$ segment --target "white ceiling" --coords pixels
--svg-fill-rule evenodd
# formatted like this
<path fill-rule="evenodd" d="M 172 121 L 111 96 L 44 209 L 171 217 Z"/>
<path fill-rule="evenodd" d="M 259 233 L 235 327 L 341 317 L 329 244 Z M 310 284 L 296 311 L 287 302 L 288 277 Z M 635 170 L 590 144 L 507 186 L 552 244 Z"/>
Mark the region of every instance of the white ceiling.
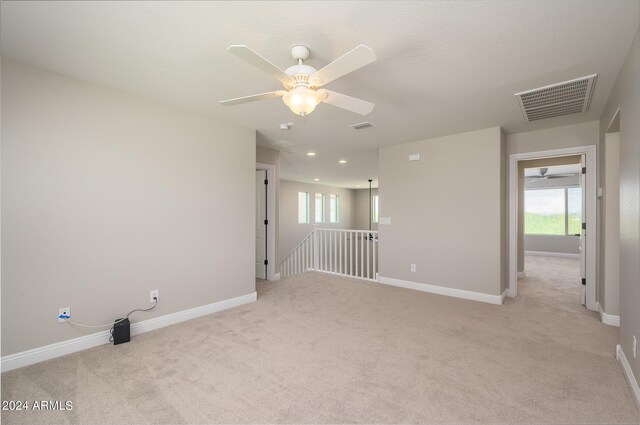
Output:
<path fill-rule="evenodd" d="M 500 125 L 509 133 L 598 119 L 638 26 L 639 4 L 637 0 L 602 1 L 598 0 L 529 1 L 473 1 L 235 2 L 1 2 L 1 56 L 221 118 L 257 129 L 261 145 L 280 138 L 296 144 L 282 155 L 282 178 L 304 181 L 320 178 L 322 183 L 351 187 L 367 184 L 366 179 L 377 175 L 377 147 Z M 322 104 L 300 124 L 278 99 L 230 107 L 220 106 L 217 101 L 281 88 L 278 82 L 224 51 L 230 44 L 245 44 L 283 69 L 292 64 L 290 47 L 302 43 L 311 49 L 310 65 L 320 68 L 362 42 L 375 50 L 379 60 L 330 84 L 326 88 L 374 102 L 377 108 L 366 117 Z M 531 123 L 524 122 L 513 93 L 587 75 L 599 73 L 590 112 Z M 375 127 L 356 132 L 347 126 L 367 120 Z M 282 132 L 278 124 L 294 121 L 294 129 Z M 318 153 L 314 159 L 304 155 L 309 149 Z M 346 158 L 350 163 L 339 166 L 338 158 Z"/>

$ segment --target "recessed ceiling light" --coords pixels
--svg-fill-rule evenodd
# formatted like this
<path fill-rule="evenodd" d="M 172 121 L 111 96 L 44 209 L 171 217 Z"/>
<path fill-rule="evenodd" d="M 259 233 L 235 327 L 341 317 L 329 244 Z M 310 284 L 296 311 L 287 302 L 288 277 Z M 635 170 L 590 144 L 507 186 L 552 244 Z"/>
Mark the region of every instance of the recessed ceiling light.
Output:
<path fill-rule="evenodd" d="M 346 164 L 347 162 L 347 160 L 342 159 L 338 161 L 340 164 Z"/>
<path fill-rule="evenodd" d="M 309 152 L 305 155 L 310 156 L 316 156 L 316 153 L 314 152 Z"/>
<path fill-rule="evenodd" d="M 314 178 L 314 182 L 315 180 L 316 182 L 320 180 L 319 178 Z"/>

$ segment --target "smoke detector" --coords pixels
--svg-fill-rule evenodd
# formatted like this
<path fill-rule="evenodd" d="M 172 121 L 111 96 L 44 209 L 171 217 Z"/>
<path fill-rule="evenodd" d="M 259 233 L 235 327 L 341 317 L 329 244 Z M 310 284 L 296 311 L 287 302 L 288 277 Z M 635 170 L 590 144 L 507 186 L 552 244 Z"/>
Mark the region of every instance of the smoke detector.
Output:
<path fill-rule="evenodd" d="M 588 76 L 550 85 L 543 87 L 514 94 L 525 118 L 528 122 L 564 115 L 588 111 L 594 88 L 597 74 L 593 74 Z"/>

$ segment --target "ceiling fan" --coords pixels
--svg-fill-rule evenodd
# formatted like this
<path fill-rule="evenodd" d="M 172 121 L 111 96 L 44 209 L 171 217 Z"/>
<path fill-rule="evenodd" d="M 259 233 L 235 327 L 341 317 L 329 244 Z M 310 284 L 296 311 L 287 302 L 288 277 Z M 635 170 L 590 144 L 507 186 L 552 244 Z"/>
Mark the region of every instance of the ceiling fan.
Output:
<path fill-rule="evenodd" d="M 575 174 L 568 173 L 560 174 L 547 175 L 548 169 L 548 167 L 542 167 L 540 168 L 539 169 L 539 175 L 537 175 L 527 176 L 527 179 L 532 179 L 529 181 L 534 181 L 550 179 L 554 179 L 570 177 L 574 176 Z"/>
<path fill-rule="evenodd" d="M 296 114 L 304 116 L 312 112 L 318 103 L 323 102 L 363 115 L 370 113 L 375 108 L 373 103 L 329 90 L 319 88 L 376 60 L 375 51 L 364 45 L 360 45 L 319 70 L 303 63 L 309 56 L 309 48 L 300 45 L 292 47 L 291 54 L 298 64 L 282 70 L 244 45 L 232 45 L 226 50 L 275 78 L 283 84 L 284 90 L 280 90 L 221 101 L 223 105 L 230 106 L 269 98 L 282 97 L 285 104 Z"/>

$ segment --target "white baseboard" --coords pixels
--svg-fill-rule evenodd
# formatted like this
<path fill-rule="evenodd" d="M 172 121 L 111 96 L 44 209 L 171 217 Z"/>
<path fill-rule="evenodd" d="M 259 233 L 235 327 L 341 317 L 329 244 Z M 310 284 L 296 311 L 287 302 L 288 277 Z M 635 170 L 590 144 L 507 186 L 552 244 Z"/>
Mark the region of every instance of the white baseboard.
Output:
<path fill-rule="evenodd" d="M 597 307 L 602 323 L 613 326 L 620 327 L 620 316 L 612 315 L 605 313 L 599 303 L 597 303 Z"/>
<path fill-rule="evenodd" d="M 503 304 L 508 296 L 509 296 L 509 290 L 507 289 L 505 289 L 501 295 L 502 301 L 501 305 L 502 304 Z"/>
<path fill-rule="evenodd" d="M 500 305 L 503 303 L 503 297 L 506 292 L 501 295 L 493 295 L 482 293 L 433 285 L 397 279 L 382 276 L 378 276 L 378 282 L 383 284 L 410 289 L 426 292 L 471 300 Z"/>
<path fill-rule="evenodd" d="M 580 258 L 580 254 L 568 253 L 553 252 L 533 251 L 525 251 L 525 255 L 540 256 L 562 257 L 569 258 Z"/>
<path fill-rule="evenodd" d="M 32 349 L 2 357 L 0 361 L 1 371 L 4 372 L 76 352 L 108 343 L 111 331 L 107 330 L 80 337 Z M 131 324 L 131 335 L 136 335 L 189 320 L 249 303 L 257 300 L 257 292 L 249 294 L 178 312 Z"/>
<path fill-rule="evenodd" d="M 616 345 L 616 357 L 620 362 L 622 366 L 623 370 L 631 388 L 637 402 L 640 406 L 640 388 L 631 368 L 623 351 L 621 345 Z"/>

